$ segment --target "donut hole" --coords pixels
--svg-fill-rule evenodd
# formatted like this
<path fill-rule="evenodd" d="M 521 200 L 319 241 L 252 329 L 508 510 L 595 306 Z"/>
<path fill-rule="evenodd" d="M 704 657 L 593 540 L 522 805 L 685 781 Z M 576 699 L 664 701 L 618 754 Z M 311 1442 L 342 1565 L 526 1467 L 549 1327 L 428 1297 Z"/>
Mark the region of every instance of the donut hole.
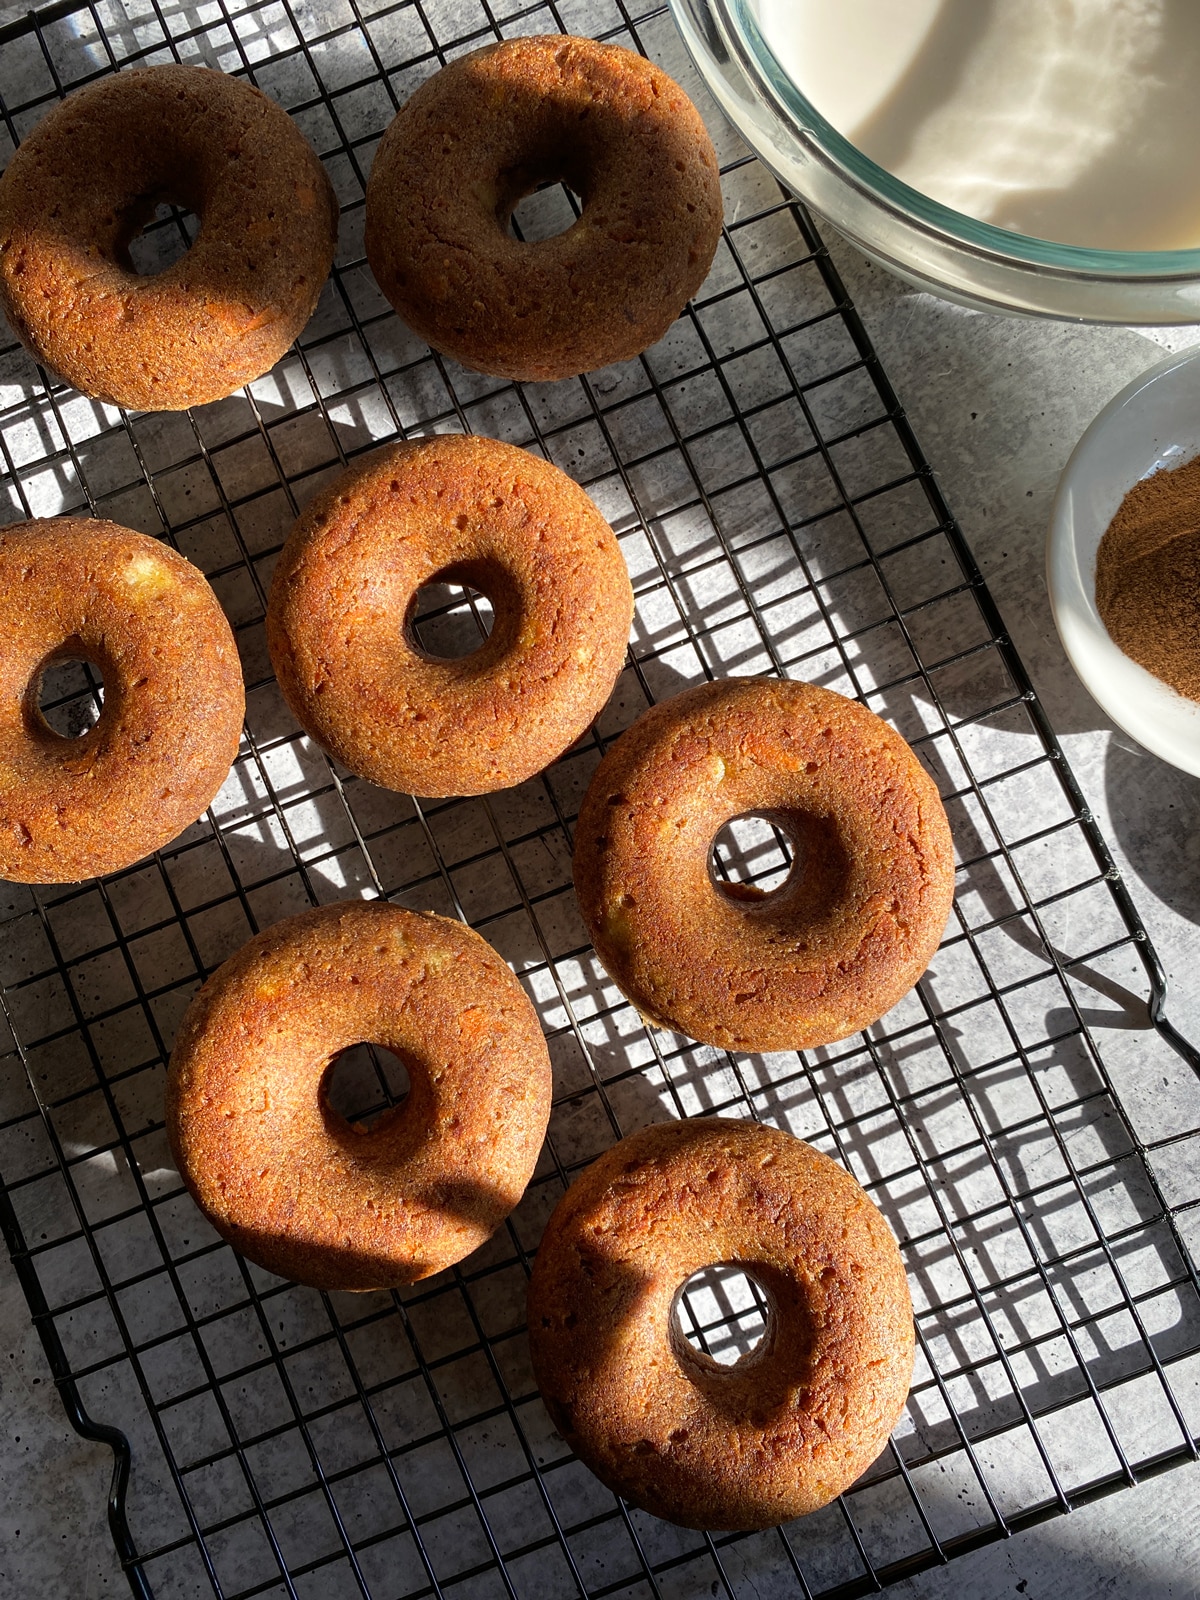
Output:
<path fill-rule="evenodd" d="M 50 733 L 63 741 L 83 738 L 99 721 L 104 701 L 104 677 L 99 666 L 88 658 L 71 654 L 53 659 L 39 674 L 32 697 L 36 710 L 37 731 Z"/>
<path fill-rule="evenodd" d="M 447 583 L 432 583 L 419 588 L 407 631 L 421 653 L 434 659 L 447 660 L 461 659 L 481 649 L 491 635 L 494 619 L 493 605 L 486 594 L 472 586 Z"/>
<path fill-rule="evenodd" d="M 795 841 L 789 828 L 778 818 L 766 813 L 748 813 L 731 819 L 717 834 L 710 849 L 710 873 L 713 883 L 722 894 L 734 900 L 755 900 L 778 891 L 787 881 L 796 866 Z"/>
<path fill-rule="evenodd" d="M 409 1097 L 411 1086 L 409 1070 L 402 1059 L 392 1051 L 377 1043 L 363 1042 L 342 1051 L 331 1061 L 322 1077 L 319 1092 L 325 1110 L 358 1135 L 370 1134 L 399 1112 Z"/>
<path fill-rule="evenodd" d="M 853 875 L 853 861 L 835 817 L 795 810 L 765 810 L 736 816 L 717 833 L 710 854 L 710 877 L 719 894 L 748 912 L 786 928 L 789 939 L 821 939 L 840 923 Z"/>
<path fill-rule="evenodd" d="M 458 660 L 480 651 L 491 636 L 495 622 L 494 583 L 491 575 L 481 564 L 473 563 L 469 572 L 450 567 L 436 574 L 418 589 L 409 607 L 404 630 L 409 641 L 422 655 L 435 660 Z"/>
<path fill-rule="evenodd" d="M 142 225 L 136 217 L 129 219 L 134 228 L 124 247 L 128 266 L 139 276 L 156 276 L 165 271 L 185 255 L 198 234 L 200 223 L 195 214 L 182 206 L 165 200 L 156 205 L 152 214 Z"/>
<path fill-rule="evenodd" d="M 582 212 L 583 202 L 579 195 L 569 184 L 551 179 L 538 185 L 518 198 L 508 216 L 507 229 L 511 237 L 528 244 L 540 243 L 563 234 L 573 226 Z"/>
<path fill-rule="evenodd" d="M 681 1286 L 674 1301 L 672 1335 L 677 1347 L 680 1340 L 692 1351 L 724 1367 L 732 1367 L 756 1353 L 767 1336 L 771 1313 L 768 1297 L 762 1287 L 737 1264 L 717 1264 L 696 1272 Z"/>

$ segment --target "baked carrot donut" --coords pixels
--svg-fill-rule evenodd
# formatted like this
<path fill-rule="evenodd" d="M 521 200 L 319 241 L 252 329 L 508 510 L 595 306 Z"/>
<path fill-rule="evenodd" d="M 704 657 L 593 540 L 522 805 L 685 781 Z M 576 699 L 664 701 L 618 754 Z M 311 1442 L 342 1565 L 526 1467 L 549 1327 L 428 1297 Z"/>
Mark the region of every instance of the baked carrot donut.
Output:
<path fill-rule="evenodd" d="M 518 380 L 556 380 L 631 358 L 662 337 L 707 275 L 721 234 L 722 206 L 717 159 L 701 117 L 681 88 L 654 64 L 622 47 L 561 35 L 509 39 L 458 58 L 425 82 L 399 111 L 381 141 L 367 186 L 365 245 L 370 266 L 386 297 L 420 337 L 470 368 Z M 580 218 L 559 236 L 531 244 L 516 240 L 507 226 L 518 200 L 546 182 L 566 182 L 583 202 Z"/>
<path fill-rule="evenodd" d="M 433 797 L 484 793 L 520 783 L 553 761 L 584 732 L 606 702 L 623 663 L 633 604 L 628 574 L 616 537 L 585 492 L 555 466 L 512 446 L 476 436 L 446 435 L 383 448 L 341 476 L 307 508 L 290 535 L 274 574 L 267 616 L 267 640 L 281 689 L 303 728 L 354 772 L 386 788 Z M 408 631 L 420 587 L 439 582 L 471 584 L 494 603 L 493 629 L 481 648 L 457 660 L 431 657 Z"/>
<path fill-rule="evenodd" d="M 217 400 L 269 370 L 309 320 L 332 264 L 339 208 L 316 152 L 281 106 L 245 82 L 201 66 L 169 64 L 124 71 L 92 82 L 55 107 L 22 142 L 0 180 L 0 305 L 28 350 L 84 393 L 125 407 L 174 410 Z M 185 255 L 157 275 L 139 276 L 127 248 L 164 200 L 196 213 L 200 231 Z"/>
<path fill-rule="evenodd" d="M 508 966 L 482 938 L 457 921 L 376 902 L 348 902 L 308 911 L 260 933 L 220 967 L 191 1003 L 176 1037 L 166 1084 L 167 1130 L 179 1172 L 210 1223 L 243 1254 L 275 1274 L 328 1290 L 364 1290 L 414 1282 L 453 1265 L 488 1239 L 518 1202 L 534 1169 L 548 1121 L 552 1078 L 547 1047 L 531 1003 Z M 342 1050 L 371 1041 L 400 1056 L 410 1071 L 410 1096 L 365 1131 L 331 1109 L 324 1088 L 327 1070 Z"/>
<path fill-rule="evenodd" d="M 953 897 L 954 859 L 949 827 L 936 787 L 904 740 L 869 710 L 839 694 L 802 682 L 738 678 L 694 687 L 647 711 L 609 750 L 594 774 L 579 815 L 573 872 L 578 902 L 601 962 L 647 1020 L 708 1043 L 737 1050 L 803 1049 L 830 1043 L 872 1023 L 898 1002 L 924 972 L 944 932 Z M 765 894 L 748 886 L 719 887 L 709 867 L 712 841 L 728 822 L 750 814 L 767 817 L 791 841 L 795 865 L 780 888 Z"/>
<path fill-rule="evenodd" d="M 244 710 L 244 689 L 235 641 L 219 603 L 201 572 L 157 539 L 103 520 L 55 518 L 0 527 L 0 804 L 0 877 L 27 883 L 71 882 L 123 869 L 171 841 L 203 812 L 224 782 L 238 749 Z M 53 662 L 86 659 L 102 671 L 104 706 L 95 725 L 78 738 L 64 738 L 50 728 L 38 708 L 42 675 Z"/>
<path fill-rule="evenodd" d="M 718 1530 L 760 1529 L 819 1509 L 848 1487 L 876 1459 L 903 1410 L 912 1376 L 914 1343 L 911 1301 L 898 1248 L 880 1212 L 846 1170 L 790 1134 L 752 1123 L 708 1118 L 650 1126 L 606 1151 L 569 1189 L 550 1219 L 537 1253 L 527 1299 L 533 1369 L 550 1415 L 566 1442 L 605 1484 L 649 1512 L 684 1526 Z M 677 1298 L 692 1275 L 718 1264 L 736 1265 L 757 1283 L 768 1304 L 768 1320 L 760 1345 L 732 1366 L 723 1366 L 689 1344 L 677 1324 Z"/>

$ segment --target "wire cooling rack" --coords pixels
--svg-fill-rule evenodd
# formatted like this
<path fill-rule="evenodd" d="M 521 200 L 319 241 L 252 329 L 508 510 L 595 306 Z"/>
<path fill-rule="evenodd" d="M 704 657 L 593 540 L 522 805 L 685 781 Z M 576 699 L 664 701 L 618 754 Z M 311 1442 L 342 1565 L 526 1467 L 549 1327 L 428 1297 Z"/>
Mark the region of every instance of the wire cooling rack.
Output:
<path fill-rule="evenodd" d="M 301 346 L 247 392 L 189 415 L 129 415 L 81 399 L 5 338 L 0 358 L 0 436 L 7 518 L 86 510 L 168 538 L 207 572 L 237 629 L 249 692 L 245 742 L 210 815 L 143 866 L 63 891 L 1 886 L 0 973 L 7 1030 L 0 1059 L 0 1221 L 72 1423 L 115 1453 L 110 1525 L 135 1595 L 307 1597 L 856 1596 L 1195 1455 L 1200 1421 L 1200 1292 L 1180 1231 L 1197 1220 L 1195 1058 L 1163 1021 L 1160 969 L 985 589 L 816 231 L 721 122 L 684 58 L 665 11 L 603 0 L 505 7 L 496 0 L 272 0 L 65 2 L 0 30 L 2 125 L 14 144 L 67 89 L 127 63 L 190 59 L 245 75 L 287 106 L 321 152 L 342 201 L 342 251 Z M 567 1453 L 536 1397 L 523 1332 L 525 1282 L 542 1224 L 573 1174 L 615 1138 L 652 1119 L 700 1113 L 758 1117 L 807 1137 L 855 1171 L 901 1239 L 916 1306 L 919 1360 L 908 1413 L 875 1468 L 828 1510 L 769 1534 L 707 1536 L 670 1527 L 618 1502 Z M 372 894 L 463 916 L 510 959 L 540 1012 L 555 1066 L 556 1099 L 545 1154 L 526 1199 L 497 1238 L 451 1273 L 394 1294 L 326 1295 L 282 1283 L 242 1261 L 207 1228 L 177 1181 L 162 1130 L 162 1079 L 173 1031 L 198 982 L 258 928 L 314 902 Z M 800 676 L 859 696 L 907 735 L 941 788 L 958 842 L 958 901 L 943 947 L 919 988 L 867 1034 L 807 1055 L 731 1056 L 647 1028 L 606 980 L 586 942 L 569 889 L 571 821 L 602 748 L 648 704 L 705 677 L 754 672 Z M 261 620 L 271 564 L 300 505 L 350 458 L 396 435 L 463 428 L 540 450 L 586 485 L 620 534 L 638 599 L 629 663 L 596 730 L 537 780 L 486 799 L 425 803 L 361 784 L 301 737 L 271 679 Z M 642 359 L 577 381 L 523 388 L 466 373 L 420 346 L 381 300 L 362 259 L 363 182 L 377 137 L 408 92 L 443 61 L 501 33 L 581 31 L 644 49 L 685 82 L 708 117 L 722 157 L 728 225 L 709 283 L 666 338 Z M 761 1335 L 762 1314 L 744 1277 L 714 1271 L 688 1295 L 689 1337 L 729 1361 Z M 778 837 L 751 822 L 723 843 L 722 870 L 769 885 L 787 868 Z M 488 618 L 479 596 L 431 593 L 425 637 L 449 654 Z M 81 666 L 58 668 L 45 710 L 64 733 L 95 717 L 99 681 Z M 166 211 L 138 244 L 144 270 L 182 249 L 189 219 Z M 517 211 L 527 237 L 562 225 L 571 196 L 549 189 Z M 387 1096 L 367 1075 L 339 1083 L 347 1110 Z M 1139 1138 L 1113 1087 L 1136 1085 Z"/>

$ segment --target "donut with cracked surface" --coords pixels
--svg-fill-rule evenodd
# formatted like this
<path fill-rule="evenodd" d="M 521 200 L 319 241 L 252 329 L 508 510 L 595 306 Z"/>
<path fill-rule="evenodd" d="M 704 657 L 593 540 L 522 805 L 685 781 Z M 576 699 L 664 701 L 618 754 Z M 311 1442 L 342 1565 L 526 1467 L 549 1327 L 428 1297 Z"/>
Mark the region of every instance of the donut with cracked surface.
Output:
<path fill-rule="evenodd" d="M 21 143 L 0 180 L 0 305 L 26 348 L 86 395 L 130 408 L 176 410 L 220 399 L 266 372 L 282 356 L 311 317 L 336 249 L 338 207 L 331 185 L 312 146 L 282 108 L 248 83 L 202 66 L 167 64 L 123 71 L 88 84 L 57 105 Z M 137 274 L 128 247 L 164 200 L 196 213 L 200 230 L 182 257 L 154 276 Z"/>
<path fill-rule="evenodd" d="M 69 883 L 120 870 L 167 844 L 202 814 L 223 783 L 237 754 L 245 706 L 240 660 L 228 621 L 204 576 L 182 556 L 156 539 L 104 520 L 66 517 L 18 523 L 0 529 L 0 789 L 0 877 L 24 883 Z M 43 674 L 54 662 L 80 659 L 91 662 L 103 674 L 104 704 L 95 725 L 76 739 L 61 736 L 48 725 L 38 706 Z"/>
<path fill-rule="evenodd" d="M 563 34 L 511 39 L 457 58 L 420 87 L 398 112 L 382 139 L 367 185 L 365 242 L 368 260 L 381 289 L 407 323 L 433 346 L 472 369 L 519 380 L 554 381 L 634 357 L 663 336 L 708 274 L 721 233 L 722 205 L 717 159 L 703 121 L 683 90 L 655 64 L 624 48 Z M 578 220 L 557 237 L 526 244 L 509 233 L 509 220 L 519 199 L 548 182 L 565 182 L 583 202 Z"/>
<path fill-rule="evenodd" d="M 629 576 L 615 535 L 587 494 L 557 467 L 516 447 L 476 436 L 440 435 L 375 450 L 311 502 L 289 536 L 274 574 L 267 613 L 267 642 L 282 692 L 304 729 L 355 773 L 385 788 L 432 797 L 481 794 L 514 785 L 542 770 L 582 735 L 608 699 L 624 660 L 633 606 Z M 458 659 L 435 658 L 422 649 L 409 628 L 420 588 L 438 582 L 470 584 L 488 596 L 495 610 L 491 632 L 479 649 Z"/>
<path fill-rule="evenodd" d="M 551 1417 L 566 1442 L 605 1484 L 647 1511 L 683 1526 L 715 1530 L 761 1529 L 818 1510 L 851 1485 L 878 1456 L 905 1406 L 915 1358 L 912 1307 L 903 1263 L 887 1223 L 857 1182 L 839 1165 L 790 1134 L 754 1123 L 703 1118 L 650 1126 L 613 1146 L 579 1177 L 556 1207 L 539 1246 L 528 1291 L 529 1335 L 534 1372 Z M 676 1315 L 679 1296 L 692 1275 L 718 1264 L 738 1266 L 756 1282 L 768 1305 L 766 1328 L 758 1346 L 731 1366 L 722 1366 L 683 1337 Z"/>
<path fill-rule="evenodd" d="M 954 890 L 953 843 L 937 788 L 903 738 L 867 708 L 832 691 L 793 680 L 738 678 L 693 687 L 647 711 L 607 752 L 588 787 L 575 835 L 574 878 L 579 906 L 601 961 L 614 981 L 650 1022 L 723 1048 L 756 1051 L 811 1048 L 841 1039 L 877 1020 L 902 998 L 927 968 L 947 923 Z M 747 815 L 765 816 L 791 843 L 794 864 L 788 878 L 772 892 L 718 883 L 709 865 L 712 843 L 725 824 Z"/>
<path fill-rule="evenodd" d="M 552 1072 L 536 1012 L 510 968 L 480 936 L 457 921 L 380 902 L 348 902 L 312 909 L 263 931 L 225 962 L 200 990 L 183 1019 L 172 1051 L 166 1087 L 167 1132 L 179 1171 L 207 1220 L 242 1254 L 274 1273 L 318 1288 L 355 1291 L 412 1283 L 453 1265 L 488 1239 L 520 1200 L 538 1158 L 549 1115 Z M 333 1111 L 326 1094 L 327 1071 L 338 1054 L 365 1041 L 398 1054 L 410 1071 L 410 1095 L 366 1130 Z"/>

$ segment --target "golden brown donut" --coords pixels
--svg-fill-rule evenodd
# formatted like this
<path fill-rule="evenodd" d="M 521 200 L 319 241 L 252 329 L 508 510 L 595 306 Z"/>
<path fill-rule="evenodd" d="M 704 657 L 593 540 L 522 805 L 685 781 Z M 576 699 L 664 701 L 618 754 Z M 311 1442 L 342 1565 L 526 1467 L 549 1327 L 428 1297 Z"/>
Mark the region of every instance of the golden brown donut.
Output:
<path fill-rule="evenodd" d="M 529 1337 L 535 1375 L 551 1418 L 567 1443 L 604 1483 L 642 1508 L 683 1526 L 720 1530 L 760 1529 L 815 1511 L 849 1487 L 877 1457 L 904 1408 L 912 1374 L 914 1345 L 911 1301 L 899 1251 L 882 1215 L 847 1171 L 792 1135 L 753 1123 L 706 1118 L 647 1127 L 608 1150 L 569 1189 L 550 1219 L 536 1257 L 528 1294 Z M 739 1266 L 763 1291 L 769 1315 L 760 1345 L 732 1366 L 723 1366 L 693 1347 L 679 1330 L 676 1301 L 690 1276 L 719 1263 Z"/>
<path fill-rule="evenodd" d="M 839 694 L 803 682 L 741 678 L 700 685 L 650 709 L 607 751 L 587 790 L 576 831 L 574 873 L 578 902 L 598 954 L 609 975 L 649 1021 L 705 1042 L 736 1050 L 804 1049 L 836 1041 L 880 1018 L 912 987 L 928 965 L 944 930 L 954 894 L 953 842 L 937 789 L 904 740 L 872 712 Z M 718 888 L 709 869 L 712 842 L 727 822 L 750 813 L 767 817 L 790 839 L 795 866 L 782 886 L 766 895 L 748 886 Z"/>
<path fill-rule="evenodd" d="M 70 882 L 119 870 L 164 846 L 201 815 L 222 785 L 237 754 L 244 711 L 244 689 L 235 641 L 219 603 L 200 571 L 160 541 L 107 521 L 65 517 L 0 527 L 0 813 L 0 877 L 26 883 Z M 87 659 L 103 673 L 105 703 L 96 724 L 79 738 L 64 738 L 49 728 L 38 707 L 44 669 L 64 659 Z"/>
<path fill-rule="evenodd" d="M 585 492 L 556 467 L 513 446 L 474 436 L 445 435 L 382 448 L 342 475 L 305 510 L 285 545 L 273 579 L 267 617 L 267 642 L 281 689 L 303 728 L 354 772 L 386 788 L 433 797 L 484 793 L 520 783 L 549 764 L 583 733 L 606 702 L 623 662 L 634 603 L 627 571 L 616 537 Z M 493 601 L 495 619 L 486 644 L 459 660 L 430 657 L 408 631 L 419 588 L 435 582 L 470 583 Z"/>
<path fill-rule="evenodd" d="M 0 305 L 27 349 L 87 395 L 131 408 L 178 410 L 222 398 L 267 371 L 284 353 L 310 318 L 330 269 L 336 244 L 338 205 L 315 151 L 286 112 L 254 87 L 205 67 L 170 64 L 123 71 L 80 88 L 54 109 L 25 137 L 0 180 Z M 127 248 L 163 200 L 185 207 L 200 219 L 200 231 L 185 255 L 157 275 L 138 276 Z"/>
<path fill-rule="evenodd" d="M 563 35 L 510 39 L 458 58 L 425 82 L 399 111 L 381 141 L 367 185 L 365 245 L 370 266 L 386 297 L 420 337 L 470 368 L 518 380 L 556 380 L 631 358 L 661 338 L 706 277 L 721 233 L 722 205 L 717 160 L 704 124 L 683 89 L 651 62 L 621 47 Z M 516 202 L 546 182 L 566 182 L 582 200 L 582 215 L 564 233 L 537 243 L 519 242 L 507 229 Z"/>
<path fill-rule="evenodd" d="M 224 963 L 198 993 L 182 1021 L 171 1056 L 166 1089 L 166 1126 L 178 1169 L 207 1220 L 242 1254 L 278 1275 L 328 1290 L 363 1290 L 415 1282 L 455 1264 L 490 1237 L 520 1200 L 537 1161 L 550 1112 L 551 1072 L 546 1044 L 531 1003 L 507 965 L 482 938 L 457 921 L 376 902 L 348 902 L 310 910 L 265 930 Z M 410 1096 L 366 1131 L 337 1115 L 325 1100 L 323 1077 L 337 1054 L 361 1042 L 373 1042 L 400 1056 L 410 1071 Z"/>

